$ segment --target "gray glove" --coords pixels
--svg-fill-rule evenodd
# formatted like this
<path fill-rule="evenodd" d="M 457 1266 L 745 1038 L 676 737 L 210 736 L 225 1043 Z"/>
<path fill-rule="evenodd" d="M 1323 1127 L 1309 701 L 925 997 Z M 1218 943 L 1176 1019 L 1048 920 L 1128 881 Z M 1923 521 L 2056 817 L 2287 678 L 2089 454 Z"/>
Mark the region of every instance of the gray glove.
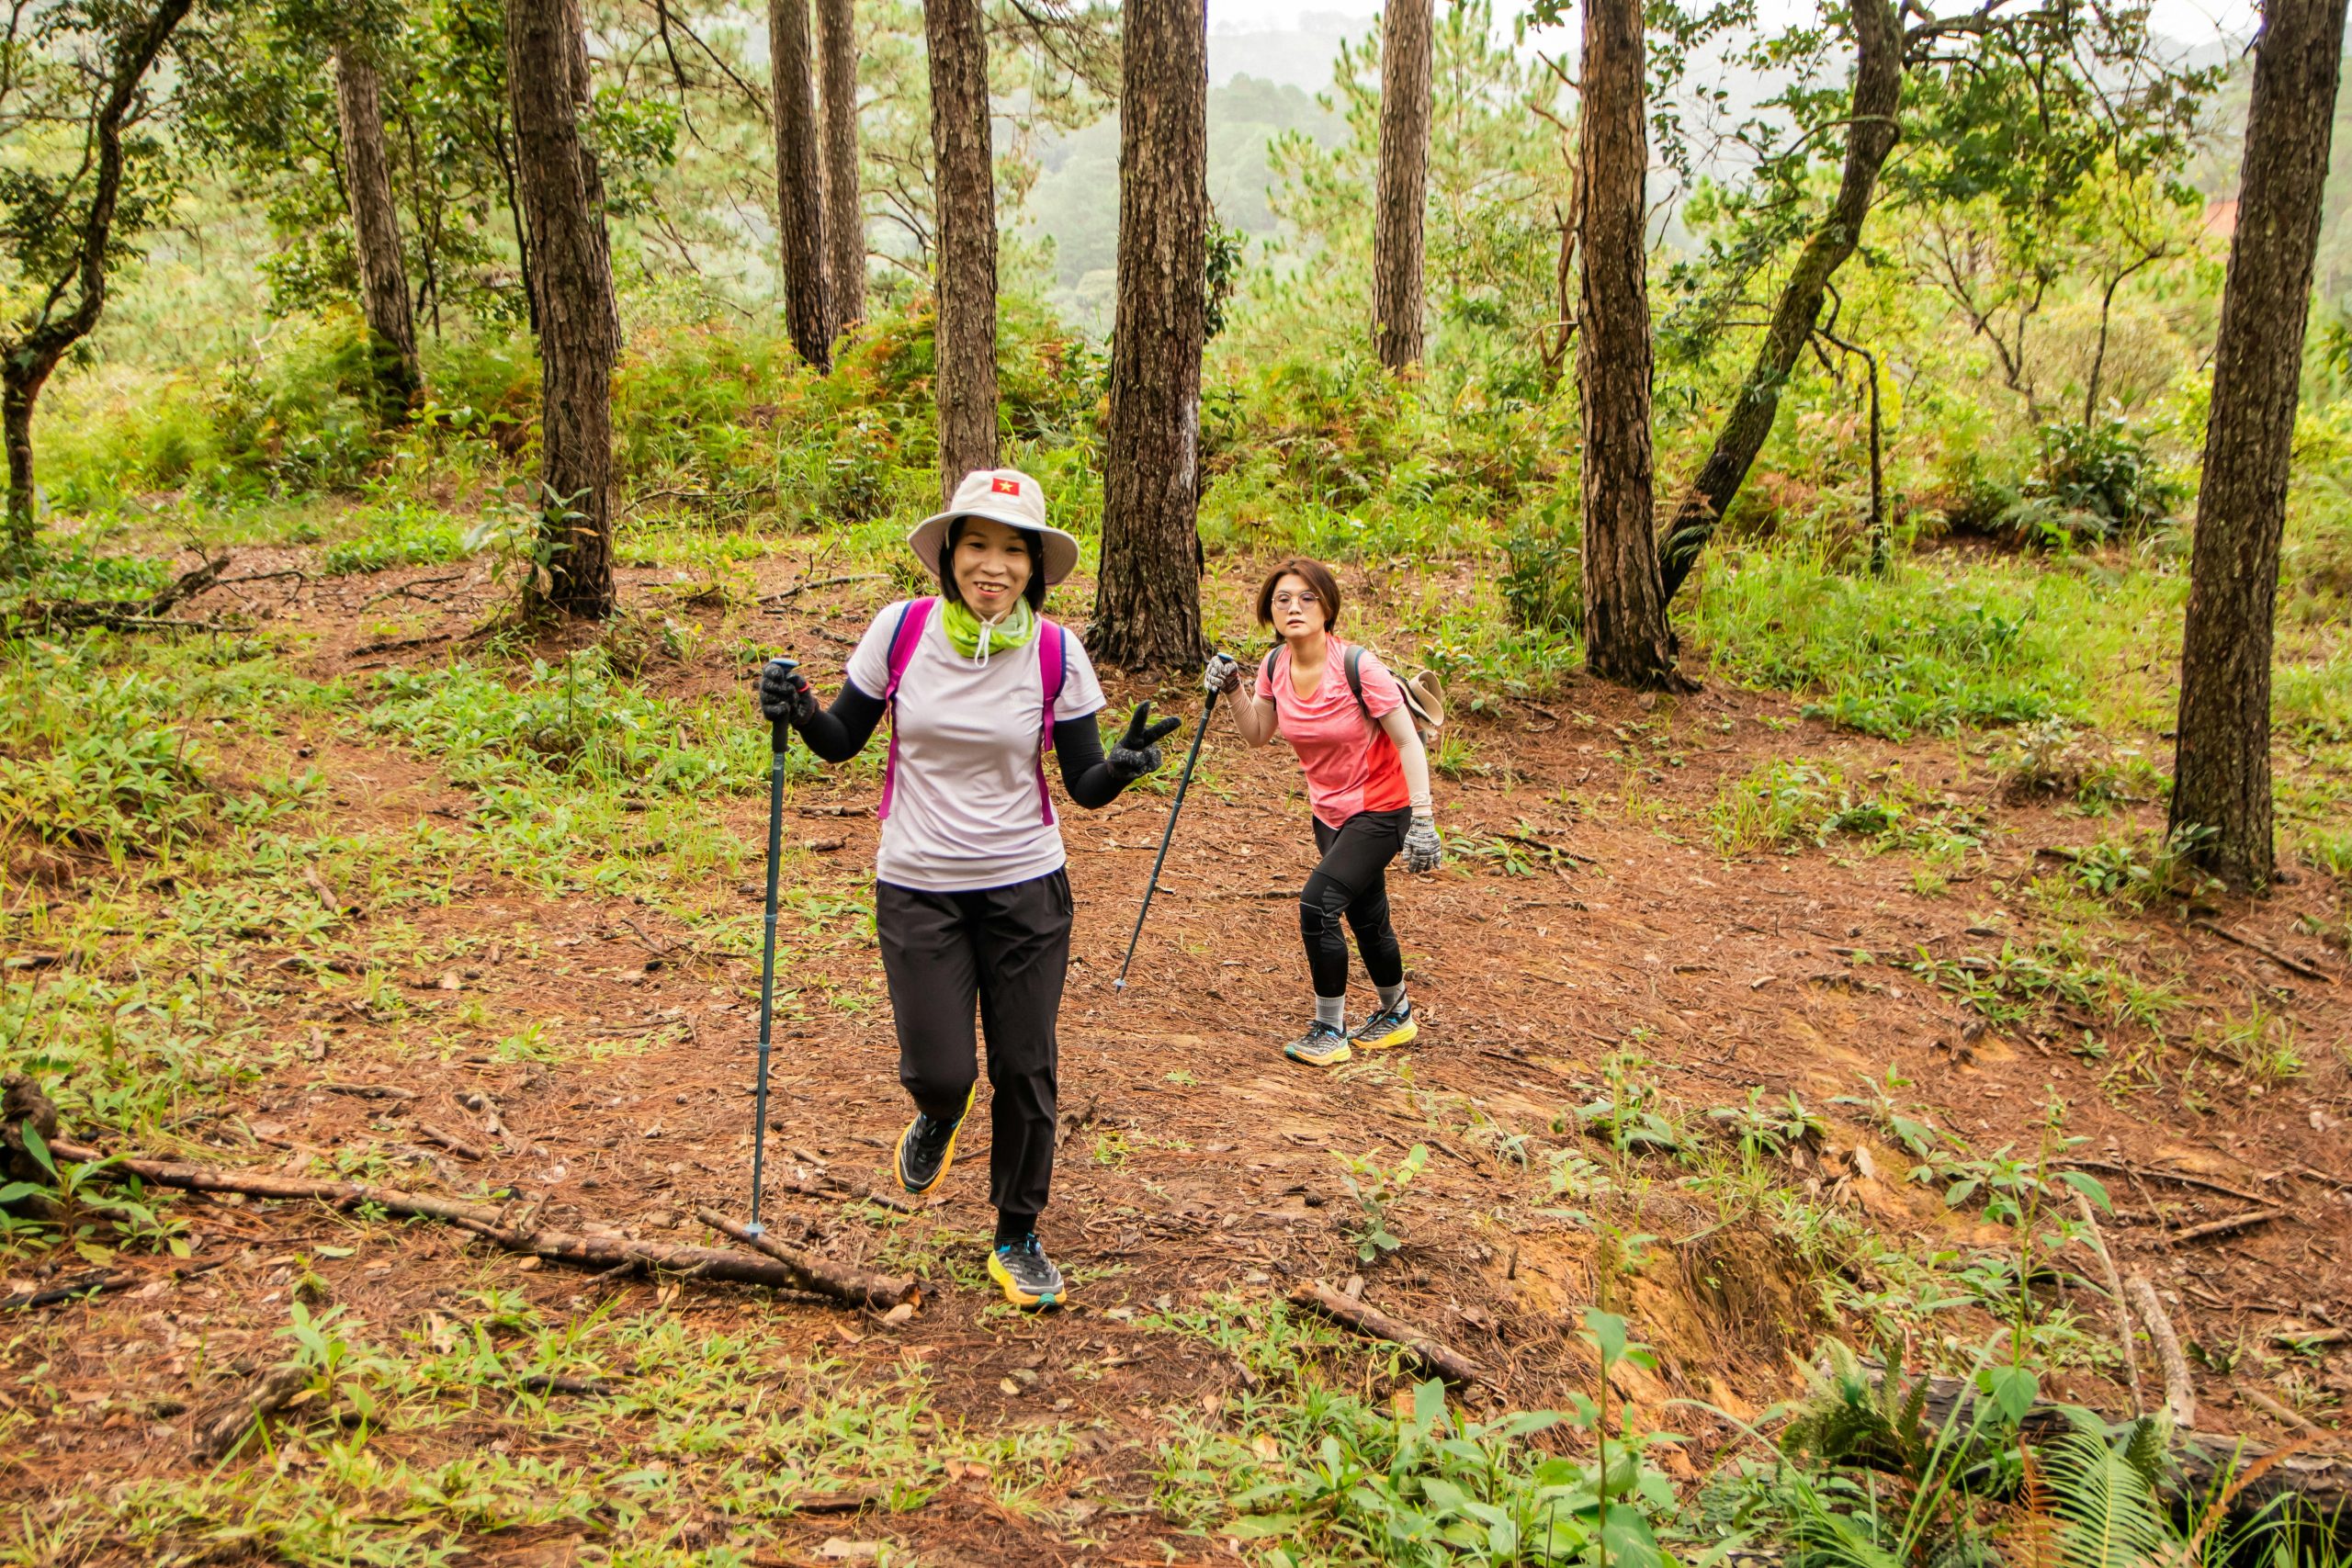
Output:
<path fill-rule="evenodd" d="M 1204 676 L 1204 688 L 1212 694 L 1229 694 L 1238 690 L 1240 682 L 1241 665 L 1228 654 L 1217 652 L 1208 660 Z"/>
<path fill-rule="evenodd" d="M 815 719 L 820 705 L 806 677 L 799 673 L 795 660 L 780 657 L 764 665 L 759 681 L 759 700 L 763 716 L 772 723 L 784 721 L 799 729 Z"/>
<path fill-rule="evenodd" d="M 1124 735 L 1109 749 L 1105 760 L 1110 773 L 1122 787 L 1159 769 L 1163 760 L 1157 742 L 1179 728 L 1181 721 L 1173 716 L 1152 722 L 1148 700 L 1137 706 Z"/>
<path fill-rule="evenodd" d="M 1407 871 L 1419 874 L 1436 870 L 1443 860 L 1443 846 L 1430 815 L 1418 812 L 1412 816 L 1404 840 L 1403 856 Z"/>

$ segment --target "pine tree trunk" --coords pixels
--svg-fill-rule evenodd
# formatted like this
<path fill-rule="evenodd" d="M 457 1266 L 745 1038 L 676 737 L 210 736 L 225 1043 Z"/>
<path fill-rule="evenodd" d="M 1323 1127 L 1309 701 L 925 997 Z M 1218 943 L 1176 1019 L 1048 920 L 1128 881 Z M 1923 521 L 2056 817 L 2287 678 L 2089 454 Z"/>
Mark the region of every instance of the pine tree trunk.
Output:
<path fill-rule="evenodd" d="M 379 73 L 363 41 L 337 49 L 334 58 L 337 111 L 364 312 L 376 358 L 378 383 L 385 403 L 404 411 L 421 386 L 422 379 L 385 136 Z"/>
<path fill-rule="evenodd" d="M 925 0 L 935 175 L 936 403 L 942 493 L 948 497 L 965 474 L 998 464 L 998 392 L 996 353 L 997 245 L 986 44 L 979 0 Z"/>
<path fill-rule="evenodd" d="M 1431 129 L 1432 0 L 1389 0 L 1385 9 L 1380 66 L 1381 96 L 1374 232 L 1373 331 L 1376 355 L 1385 368 L 1400 370 L 1422 358 L 1423 340 L 1426 187 Z"/>
<path fill-rule="evenodd" d="M 767 0 L 776 160 L 781 274 L 789 334 L 801 358 L 822 373 L 830 370 L 832 316 L 828 303 L 824 169 L 820 154 L 809 50 L 808 0 Z"/>
<path fill-rule="evenodd" d="M 2194 857 L 2234 890 L 2262 887 L 2274 878 L 2270 694 L 2275 601 L 2302 355 L 2346 23 L 2346 0 L 2269 0 L 2257 40 L 2236 224 L 2222 299 L 2190 570 L 2170 826 L 2211 830 Z"/>
<path fill-rule="evenodd" d="M 1583 234 L 1578 363 L 1582 434 L 1583 581 L 1588 669 L 1598 677 L 1637 687 L 1672 689 L 1683 684 L 1675 668 L 1655 542 L 1653 456 L 1650 426 L 1653 354 L 1645 280 L 1645 182 L 1648 167 L 1644 98 L 1644 48 L 1642 0 L 1584 0 L 1581 168 Z"/>
<path fill-rule="evenodd" d="M 1779 398 L 1818 321 L 1829 281 L 1857 249 L 1878 177 L 1897 140 L 1904 69 L 1902 31 L 1892 0 L 1855 0 L 1851 9 L 1858 52 L 1846 157 L 1838 194 L 1790 270 L 1757 355 L 1704 463 L 1678 506 L 1661 553 L 1662 581 L 1669 600 L 1687 578 L 1740 488 L 1776 423 Z"/>
<path fill-rule="evenodd" d="M 1206 35 L 1204 0 L 1125 0 L 1117 287 L 1105 433 L 1102 546 L 1096 613 L 1087 643 L 1095 660 L 1132 670 L 1181 668 L 1205 657 L 1200 614 L 1201 554 L 1197 532 L 1199 402 L 1206 300 Z"/>
<path fill-rule="evenodd" d="M 618 349 L 618 331 L 599 172 L 582 127 L 590 97 L 585 40 L 577 0 L 507 0 L 505 36 L 518 189 L 531 237 L 542 381 L 542 548 L 547 570 L 525 588 L 526 608 L 601 618 L 613 611 L 610 382 Z"/>
<path fill-rule="evenodd" d="M 5 440 L 8 482 L 5 555 L 17 560 L 29 554 L 36 539 L 35 474 L 30 428 L 32 408 L 48 368 L 41 367 L 37 377 L 22 373 L 34 367 L 9 364 L 0 374 L 0 438 Z"/>
<path fill-rule="evenodd" d="M 864 319 L 866 256 L 859 164 L 859 103 L 854 0 L 814 0 L 823 180 L 826 195 L 826 279 L 832 336 Z"/>

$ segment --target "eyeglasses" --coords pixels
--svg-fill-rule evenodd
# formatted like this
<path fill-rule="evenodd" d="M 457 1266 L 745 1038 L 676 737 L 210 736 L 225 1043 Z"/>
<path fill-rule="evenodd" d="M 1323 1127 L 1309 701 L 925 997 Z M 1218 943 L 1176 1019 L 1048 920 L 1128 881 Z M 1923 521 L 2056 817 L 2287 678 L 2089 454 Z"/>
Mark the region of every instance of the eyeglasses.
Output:
<path fill-rule="evenodd" d="M 1295 592 L 1278 592 L 1272 598 L 1272 604 L 1283 607 L 1306 607 L 1319 604 L 1319 598 L 1312 590 Z"/>

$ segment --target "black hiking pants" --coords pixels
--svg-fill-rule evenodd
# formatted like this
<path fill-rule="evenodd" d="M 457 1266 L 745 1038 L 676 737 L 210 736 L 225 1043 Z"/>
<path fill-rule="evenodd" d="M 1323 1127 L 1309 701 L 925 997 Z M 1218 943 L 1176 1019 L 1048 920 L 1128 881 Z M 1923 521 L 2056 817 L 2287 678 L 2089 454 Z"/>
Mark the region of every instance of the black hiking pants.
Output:
<path fill-rule="evenodd" d="M 1403 982 L 1401 953 L 1392 923 L 1385 875 L 1385 867 L 1400 852 L 1410 818 L 1409 809 L 1357 813 L 1335 829 L 1317 818 L 1313 828 L 1322 860 L 1305 886 L 1300 903 L 1300 922 L 1315 992 L 1319 998 L 1344 996 L 1350 965 L 1341 919 L 1354 931 L 1365 969 L 1375 987 L 1393 987 Z"/>
<path fill-rule="evenodd" d="M 954 893 L 927 892 L 876 881 L 876 919 L 899 1048 L 899 1077 L 920 1111 L 938 1120 L 962 1115 L 978 1072 L 974 1004 L 985 1039 L 991 1099 L 991 1202 L 1004 1214 L 1035 1216 L 1047 1202 L 1057 1131 L 1057 1016 L 1068 964 L 1073 899 L 1065 870 L 1002 887 Z"/>

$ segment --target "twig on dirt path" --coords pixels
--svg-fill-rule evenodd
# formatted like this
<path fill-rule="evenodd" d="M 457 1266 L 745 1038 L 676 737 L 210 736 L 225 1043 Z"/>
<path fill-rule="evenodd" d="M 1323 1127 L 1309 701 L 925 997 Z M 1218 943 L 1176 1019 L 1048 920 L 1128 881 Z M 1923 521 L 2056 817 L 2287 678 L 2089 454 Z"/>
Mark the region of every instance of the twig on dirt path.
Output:
<path fill-rule="evenodd" d="M 1599 863 L 1589 857 L 1583 857 L 1560 846 L 1527 835 L 1505 832 L 1493 835 L 1498 840 L 1514 843 L 1536 852 L 1548 854 L 1574 864 L 1590 865 Z"/>
<path fill-rule="evenodd" d="M 1477 1384 L 1486 1381 L 1481 1370 L 1463 1355 L 1409 1325 L 1316 1280 L 1292 1292 L 1292 1304 L 1325 1316 L 1362 1335 L 1397 1345 L 1407 1350 L 1425 1370 L 1457 1384 Z"/>
<path fill-rule="evenodd" d="M 142 1276 L 133 1271 L 111 1274 L 94 1273 L 56 1287 L 14 1294 L 0 1299 L 0 1311 L 31 1310 L 92 1297 L 139 1283 Z"/>
<path fill-rule="evenodd" d="M 803 816 L 838 818 L 856 817 L 868 814 L 869 808 L 851 806 L 801 805 L 795 807 L 797 813 Z"/>
<path fill-rule="evenodd" d="M 415 1127 L 416 1134 L 426 1141 L 436 1145 L 467 1160 L 480 1162 L 487 1158 L 487 1152 L 478 1145 L 435 1125 L 420 1122 Z"/>
<path fill-rule="evenodd" d="M 2145 1404 L 2132 1333 L 2131 1313 L 2115 1263 L 2099 1229 L 2087 1196 L 2078 1190 L 2074 1194 L 2076 1209 L 2086 1226 L 2093 1249 L 2101 1264 L 2109 1288 L 2111 1307 L 2119 1336 L 2119 1348 L 2127 1368 L 2134 1416 L 2145 1414 Z"/>
<path fill-rule="evenodd" d="M 2191 928 L 2212 935 L 2257 953 L 2292 973 L 2331 986 L 2337 984 L 2332 976 L 2301 960 L 2290 956 L 2257 940 L 2232 931 L 2211 920 L 2199 919 L 2189 921 Z"/>
<path fill-rule="evenodd" d="M 605 1396 L 622 1392 L 620 1384 L 603 1379 L 546 1374 L 531 1374 L 512 1380 L 507 1386 L 518 1392 L 551 1395 Z"/>
<path fill-rule="evenodd" d="M 358 608 L 363 612 L 386 600 L 397 597 L 407 597 L 437 606 L 445 605 L 448 601 L 415 591 L 422 588 L 460 581 L 467 578 L 469 573 L 462 571 L 437 577 L 420 579 L 385 590 L 365 600 Z"/>
<path fill-rule="evenodd" d="M 2162 1239 L 2173 1244 L 2205 1239 L 2226 1235 L 2283 1218 L 2288 1214 L 2286 1209 L 2275 1207 L 2244 1213 L 2167 1232 Z"/>
<path fill-rule="evenodd" d="M 311 1371 L 304 1366 L 277 1367 L 261 1375 L 224 1411 L 201 1425 L 192 1450 L 192 1457 L 202 1462 L 216 1462 L 232 1451 L 255 1425 L 286 1405 L 311 1382 Z"/>
<path fill-rule="evenodd" d="M 449 633 L 440 633 L 412 637 L 377 641 L 355 647 L 345 657 L 354 659 L 367 655 L 401 650 L 450 640 L 458 634 Z"/>
<path fill-rule="evenodd" d="M 774 1178 L 779 1186 L 806 1197 L 847 1197 L 912 1213 L 922 1206 L 917 1199 L 873 1181 L 854 1181 L 820 1168 L 813 1177 L 805 1178 L 788 1170 Z"/>
<path fill-rule="evenodd" d="M 705 1207 L 696 1209 L 697 1217 L 712 1228 L 777 1260 L 801 1278 L 806 1288 L 854 1305 L 868 1305 L 885 1309 L 920 1301 L 920 1283 L 911 1277 L 892 1277 L 790 1248 L 764 1231 L 757 1233 L 716 1210 Z"/>
<path fill-rule="evenodd" d="M 2195 1175 L 2151 1167 L 2137 1167 L 2117 1161 L 2062 1156 L 2052 1163 L 2068 1168 L 2139 1178 L 2149 1178 L 2231 1196 L 2260 1205 L 2269 1206 L 2275 1199 Z"/>
<path fill-rule="evenodd" d="M 321 1091 L 371 1100 L 413 1100 L 418 1098 L 416 1091 L 396 1086 L 368 1083 L 322 1082 L 310 1086 Z"/>
<path fill-rule="evenodd" d="M 2154 1288 L 2143 1276 L 2134 1275 L 2125 1281 L 2125 1294 L 2148 1331 L 2165 1378 L 2166 1413 L 2175 1431 L 2186 1431 L 2194 1426 L 2196 1408 L 2194 1387 L 2177 1337 Z"/>
<path fill-rule="evenodd" d="M 249 1197 L 323 1201 L 344 1210 L 371 1203 L 390 1213 L 440 1220 L 485 1237 L 509 1251 L 573 1267 L 605 1269 L 624 1261 L 690 1278 L 806 1290 L 798 1276 L 779 1262 L 726 1249 L 668 1246 L 521 1227 L 497 1207 L 435 1197 L 373 1183 L 307 1180 L 121 1156 L 104 1165 L 105 1172 L 125 1171 L 153 1184 L 194 1191 L 243 1193 Z M 107 1151 L 57 1138 L 49 1144 L 56 1157 L 78 1163 L 108 1162 Z"/>
<path fill-rule="evenodd" d="M 887 1500 L 889 1495 L 887 1489 L 864 1488 L 855 1490 L 834 1492 L 805 1491 L 797 1494 L 788 1500 L 788 1506 L 796 1513 L 802 1515 L 823 1515 L 854 1513 L 879 1506 Z"/>
<path fill-rule="evenodd" d="M 804 592 L 816 589 L 885 579 L 889 574 L 876 572 L 840 575 L 808 581 L 775 593 L 761 596 L 756 603 L 763 604 L 780 604 Z"/>
<path fill-rule="evenodd" d="M 2233 1385 L 2233 1391 L 2264 1413 L 2293 1431 L 2314 1434 L 2320 1430 L 2314 1423 L 2278 1400 L 2249 1385 Z"/>
<path fill-rule="evenodd" d="M 2273 1331 L 2269 1337 L 2273 1342 L 2296 1346 L 2317 1346 L 2352 1344 L 2352 1328 L 2330 1327 L 2300 1331 L 2280 1329 Z"/>

